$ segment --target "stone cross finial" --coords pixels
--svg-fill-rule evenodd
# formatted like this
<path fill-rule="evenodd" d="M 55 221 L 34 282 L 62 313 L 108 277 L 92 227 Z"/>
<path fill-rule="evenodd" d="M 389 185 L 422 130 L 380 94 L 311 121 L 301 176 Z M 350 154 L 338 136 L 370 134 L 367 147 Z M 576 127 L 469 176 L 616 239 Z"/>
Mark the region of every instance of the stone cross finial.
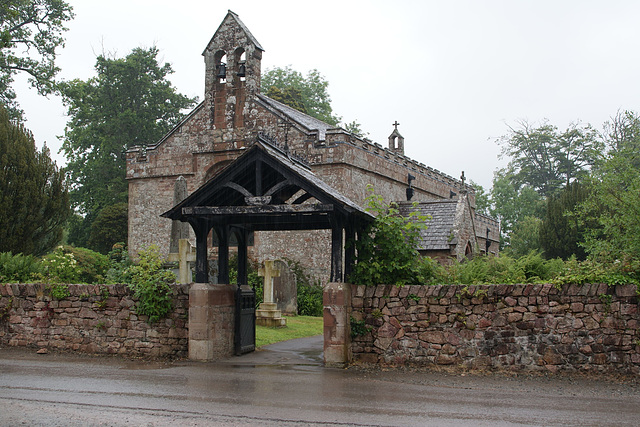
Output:
<path fill-rule="evenodd" d="M 264 267 L 259 268 L 258 275 L 264 278 L 264 303 L 274 303 L 274 293 L 273 278 L 280 276 L 280 270 L 275 267 L 275 260 L 264 260 Z"/>
<path fill-rule="evenodd" d="M 464 172 L 463 170 L 460 178 L 462 183 L 462 184 L 463 189 L 465 185 L 465 181 L 466 179 L 464 173 Z"/>
<path fill-rule="evenodd" d="M 396 131 L 397 129 L 397 128 L 400 124 L 401 123 L 397 122 L 397 119 L 393 124 L 395 128 Z"/>

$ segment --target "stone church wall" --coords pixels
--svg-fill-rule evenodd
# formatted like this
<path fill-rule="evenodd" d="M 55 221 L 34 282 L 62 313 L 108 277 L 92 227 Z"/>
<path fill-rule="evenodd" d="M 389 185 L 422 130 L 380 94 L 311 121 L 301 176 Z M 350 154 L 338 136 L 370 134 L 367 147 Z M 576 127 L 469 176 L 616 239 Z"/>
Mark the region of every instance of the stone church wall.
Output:
<path fill-rule="evenodd" d="M 352 340 L 351 348 L 354 361 L 386 365 L 449 366 L 465 369 L 505 369 L 509 370 L 611 372 L 640 374 L 640 317 L 636 287 L 632 285 L 607 286 L 603 284 L 567 285 L 559 289 L 549 284 L 539 285 L 433 286 L 352 286 L 351 318 L 363 322 L 368 331 Z"/>
<path fill-rule="evenodd" d="M 415 200 L 428 200 L 436 198 L 449 198 L 451 191 L 459 193 L 460 181 L 405 156 L 402 150 L 397 152 L 339 129 L 333 129 L 312 120 L 295 123 L 295 114 L 290 118 L 277 109 L 277 105 L 260 95 L 260 84 L 262 48 L 235 15 L 230 11 L 205 50 L 204 101 L 181 123 L 159 142 L 146 148 L 133 148 L 127 152 L 127 178 L 129 182 L 129 251 L 132 256 L 151 243 L 157 244 L 164 255 L 168 254 L 170 221 L 158 216 L 173 206 L 173 183 L 181 174 L 187 180 L 188 192 L 193 192 L 242 153 L 244 149 L 254 143 L 258 132 L 264 132 L 283 144 L 286 140 L 291 152 L 307 159 L 312 170 L 329 185 L 355 202 L 362 204 L 367 194 L 367 184 L 372 184 L 375 192 L 389 201 L 405 201 L 408 175 L 414 175 Z M 281 236 L 268 244 L 266 237 L 258 239 L 261 245 L 254 248 L 253 252 L 259 260 L 275 256 L 280 248 L 284 255 L 293 252 L 298 259 L 308 258 L 307 267 L 315 271 L 321 268 L 319 264 L 325 255 L 316 252 L 328 247 L 328 242 L 320 242 L 321 238 L 311 237 L 318 245 L 308 245 L 308 238 L 319 233 L 289 233 L 291 238 L 285 242 Z M 221 54 L 226 54 L 226 79 L 217 78 L 217 68 L 222 61 Z M 237 72 L 241 62 L 246 66 L 246 74 L 242 79 Z M 322 129 L 306 129 L 304 125 L 318 126 Z M 473 194 L 469 194 L 471 205 L 475 205 Z M 328 272 L 328 262 L 324 268 Z"/>
<path fill-rule="evenodd" d="M 51 297 L 48 284 L 0 284 L 0 346 L 36 347 L 93 354 L 116 354 L 134 357 L 185 357 L 188 352 L 189 285 L 173 285 L 173 302 L 174 310 L 169 318 L 150 324 L 145 316 L 138 316 L 135 312 L 135 302 L 128 287 L 124 285 L 68 285 L 70 296 L 59 301 Z"/>

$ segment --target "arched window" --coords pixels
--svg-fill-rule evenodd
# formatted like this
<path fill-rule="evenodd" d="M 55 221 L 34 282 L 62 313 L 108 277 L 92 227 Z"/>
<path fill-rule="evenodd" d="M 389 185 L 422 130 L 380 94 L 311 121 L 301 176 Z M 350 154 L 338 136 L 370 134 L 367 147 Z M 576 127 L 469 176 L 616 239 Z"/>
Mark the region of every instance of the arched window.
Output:
<path fill-rule="evenodd" d="M 236 69 L 236 74 L 239 78 L 241 82 L 246 80 L 246 51 L 242 48 L 238 48 L 235 52 L 235 61 L 234 61 Z"/>
<path fill-rule="evenodd" d="M 465 256 L 467 259 L 471 259 L 473 255 L 473 250 L 470 242 L 467 242 L 465 249 Z"/>

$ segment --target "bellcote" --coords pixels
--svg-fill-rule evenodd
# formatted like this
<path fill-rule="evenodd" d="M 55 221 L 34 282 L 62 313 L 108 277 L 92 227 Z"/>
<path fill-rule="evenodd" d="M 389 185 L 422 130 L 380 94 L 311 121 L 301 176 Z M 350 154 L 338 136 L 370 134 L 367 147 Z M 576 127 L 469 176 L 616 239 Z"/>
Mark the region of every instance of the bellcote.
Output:
<path fill-rule="evenodd" d="M 240 19 L 237 14 L 229 10 L 225 17 L 208 44 L 203 53 L 206 68 L 205 83 L 205 98 L 211 97 L 213 92 L 222 85 L 230 86 L 237 88 L 241 86 L 247 91 L 253 93 L 258 93 L 260 88 L 260 79 L 261 61 L 263 49 L 259 43 Z"/>
<path fill-rule="evenodd" d="M 394 130 L 391 134 L 388 139 L 389 143 L 389 150 L 395 153 L 399 154 L 404 155 L 404 137 L 399 133 L 398 128 L 399 124 L 396 120 L 393 126 L 394 126 Z"/>

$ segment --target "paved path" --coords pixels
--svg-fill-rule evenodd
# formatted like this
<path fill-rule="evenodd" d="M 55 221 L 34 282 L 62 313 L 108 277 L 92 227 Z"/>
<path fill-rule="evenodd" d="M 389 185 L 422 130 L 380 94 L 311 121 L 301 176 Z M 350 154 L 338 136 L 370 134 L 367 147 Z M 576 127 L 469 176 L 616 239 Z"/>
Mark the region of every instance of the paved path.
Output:
<path fill-rule="evenodd" d="M 319 349 L 311 338 L 274 345 L 255 353 L 214 363 L 183 361 L 168 363 L 129 361 L 108 357 L 93 357 L 56 354 L 38 355 L 32 350 L 0 349 L 0 425 L 59 426 L 305 426 L 309 425 L 460 426 L 552 426 L 635 426 L 640 424 L 640 391 L 637 384 L 570 378 L 488 376 L 396 371 L 365 371 L 350 369 L 328 369 L 321 366 Z"/>

